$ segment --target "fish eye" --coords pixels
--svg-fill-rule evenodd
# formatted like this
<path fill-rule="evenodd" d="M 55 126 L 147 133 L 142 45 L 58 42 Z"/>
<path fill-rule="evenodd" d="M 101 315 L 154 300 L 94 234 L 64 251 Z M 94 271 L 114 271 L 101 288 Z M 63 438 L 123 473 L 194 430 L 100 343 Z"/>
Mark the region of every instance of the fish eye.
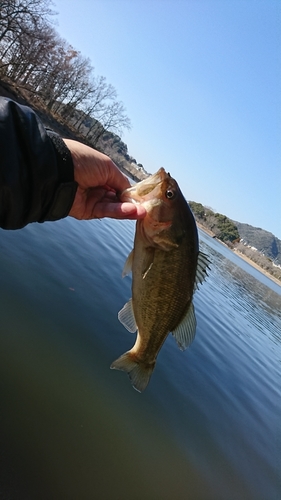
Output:
<path fill-rule="evenodd" d="M 175 192 L 174 190 L 170 189 L 168 189 L 165 194 L 166 198 L 168 199 L 172 199 L 174 198 L 176 193 Z"/>

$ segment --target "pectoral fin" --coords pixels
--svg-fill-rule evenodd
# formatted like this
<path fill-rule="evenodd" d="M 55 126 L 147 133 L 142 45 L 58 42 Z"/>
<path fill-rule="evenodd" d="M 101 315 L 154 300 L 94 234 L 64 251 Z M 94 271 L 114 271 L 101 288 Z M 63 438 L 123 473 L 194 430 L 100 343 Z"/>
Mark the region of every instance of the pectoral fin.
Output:
<path fill-rule="evenodd" d="M 134 254 L 134 250 L 132 250 L 128 256 L 124 265 L 124 266 L 122 274 L 122 278 L 123 278 L 127 275 L 132 271 L 132 267 Z"/>
<path fill-rule="evenodd" d="M 130 299 L 119 312 L 118 314 L 118 318 L 119 320 L 128 331 L 132 333 L 136 333 L 137 327 L 134 315 L 132 303 L 132 299 Z"/>
<path fill-rule="evenodd" d="M 181 350 L 185 350 L 193 341 L 195 337 L 196 329 L 196 320 L 194 308 L 193 303 L 191 303 L 189 308 L 185 316 L 181 322 L 172 333 L 176 340 L 178 345 Z"/>

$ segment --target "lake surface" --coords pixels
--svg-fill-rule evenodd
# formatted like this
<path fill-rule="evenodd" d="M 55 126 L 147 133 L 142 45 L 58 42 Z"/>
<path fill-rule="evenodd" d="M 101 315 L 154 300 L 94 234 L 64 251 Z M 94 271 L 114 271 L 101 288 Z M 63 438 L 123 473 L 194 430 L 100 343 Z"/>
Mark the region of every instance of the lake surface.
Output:
<path fill-rule="evenodd" d="M 118 322 L 117 313 L 130 297 L 131 278 L 121 278 L 123 265 L 133 243 L 134 222 L 109 220 L 81 222 L 68 218 L 55 223 L 33 224 L 20 231 L 0 231 L 0 388 L 1 394 L 0 431 L 0 499 L 89 500 L 93 499 L 148 500 L 276 500 L 281 498 L 281 379 L 281 288 L 219 243 L 200 231 L 201 247 L 211 260 L 209 277 L 196 293 L 194 299 L 198 326 L 194 342 L 184 353 L 179 350 L 173 337 L 169 336 L 161 351 L 148 388 L 141 394 L 134 392 L 126 373 L 109 370 L 111 362 L 132 346 L 135 338 Z"/>

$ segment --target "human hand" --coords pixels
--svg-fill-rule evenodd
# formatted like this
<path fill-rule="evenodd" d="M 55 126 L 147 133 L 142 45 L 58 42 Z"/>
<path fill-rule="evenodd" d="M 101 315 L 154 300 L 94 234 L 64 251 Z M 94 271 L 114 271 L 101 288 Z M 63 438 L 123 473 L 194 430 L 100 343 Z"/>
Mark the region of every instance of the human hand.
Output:
<path fill-rule="evenodd" d="M 119 219 L 136 219 L 143 218 L 147 212 L 142 206 L 127 202 L 119 202 L 118 193 L 131 186 L 128 180 L 109 157 L 79 142 L 67 139 L 63 139 L 71 153 L 74 166 L 74 178 L 78 185 L 76 195 L 71 209 L 69 215 L 79 220 L 109 217 Z"/>

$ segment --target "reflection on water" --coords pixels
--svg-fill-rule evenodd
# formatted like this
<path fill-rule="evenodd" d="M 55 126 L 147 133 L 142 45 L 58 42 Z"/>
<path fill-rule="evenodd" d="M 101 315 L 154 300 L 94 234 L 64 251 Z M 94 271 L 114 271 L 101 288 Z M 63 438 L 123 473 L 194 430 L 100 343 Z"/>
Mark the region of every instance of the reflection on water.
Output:
<path fill-rule="evenodd" d="M 279 291 L 279 294 L 271 288 L 270 288 L 230 260 L 209 246 L 208 251 L 210 257 L 215 264 L 213 267 L 211 279 L 215 286 L 224 294 L 225 300 L 228 304 L 230 317 L 235 318 L 236 312 L 248 321 L 249 328 L 253 325 L 264 334 L 276 342 L 281 342 L 281 287 L 272 282 L 272 286 Z M 251 266 L 247 263 L 248 271 L 251 271 Z M 228 257 L 233 254 L 229 250 Z M 234 259 L 237 256 L 233 255 Z"/>
<path fill-rule="evenodd" d="M 81 223 L 67 219 L 54 224 L 32 225 L 22 231 L 9 232 L 1 231 L 0 246 L 0 334 L 0 388 L 1 394 L 0 433 L 0 496 L 9 499 L 101 499 L 192 500 L 277 499 L 280 491 L 279 475 L 280 431 L 281 289 L 219 243 L 200 233 L 203 250 L 210 255 L 212 264 L 208 279 L 194 296 L 198 326 L 195 341 L 185 353 L 179 350 L 171 335 L 160 352 L 153 377 L 146 391 L 141 395 L 134 391 L 124 374 L 109 370 L 110 363 L 133 345 L 135 337 L 127 332 L 117 320 L 117 312 L 130 297 L 131 278 L 121 279 L 122 268 L 133 241 L 134 223 L 108 220 Z"/>

